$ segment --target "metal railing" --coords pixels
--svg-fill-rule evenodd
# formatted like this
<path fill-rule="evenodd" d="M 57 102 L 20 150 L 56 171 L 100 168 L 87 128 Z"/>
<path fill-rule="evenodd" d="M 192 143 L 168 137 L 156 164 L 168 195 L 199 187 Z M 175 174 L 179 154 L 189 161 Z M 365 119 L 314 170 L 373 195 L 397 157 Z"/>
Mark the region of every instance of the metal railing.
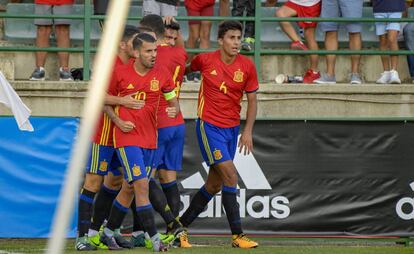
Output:
<path fill-rule="evenodd" d="M 0 13 L 0 18 L 23 19 L 45 18 L 50 19 L 59 18 L 66 19 L 83 20 L 84 24 L 84 34 L 83 47 L 72 47 L 68 48 L 50 47 L 46 48 L 30 47 L 24 47 L 0 46 L 0 51 L 33 52 L 39 51 L 52 52 L 83 52 L 83 58 L 84 80 L 90 80 L 90 63 L 91 53 L 96 53 L 96 48 L 91 48 L 90 31 L 91 33 L 92 20 L 101 20 L 105 19 L 105 15 L 92 15 L 92 5 L 91 0 L 84 0 L 84 15 L 50 15 L 20 14 Z M 262 49 L 261 40 L 256 39 L 255 44 L 255 49 L 251 52 L 243 52 L 241 53 L 254 56 L 254 60 L 258 73 L 261 73 L 261 55 L 308 55 L 312 54 L 325 55 L 408 55 L 414 54 L 414 51 L 404 50 L 392 51 L 388 50 L 384 51 L 380 50 L 311 50 L 303 51 L 299 50 L 281 49 L 276 50 L 268 49 Z M 332 22 L 339 22 L 343 23 L 350 22 L 375 22 L 379 20 L 375 18 L 305 18 L 291 17 L 287 18 L 267 17 L 261 17 L 261 10 L 262 8 L 260 0 L 256 0 L 255 17 L 228 17 L 216 16 L 212 17 L 188 16 L 183 17 L 179 16 L 175 18 L 179 21 L 194 20 L 220 21 L 224 20 L 255 21 L 255 38 L 262 38 L 261 37 L 261 26 L 262 22 L 273 22 L 288 21 L 292 22 L 303 21 Z M 414 22 L 414 18 L 402 18 L 398 19 L 384 18 L 380 22 Z M 187 53 L 194 53 L 207 52 L 214 49 L 187 49 Z M 142 16 L 130 16 L 127 20 L 140 20 Z"/>

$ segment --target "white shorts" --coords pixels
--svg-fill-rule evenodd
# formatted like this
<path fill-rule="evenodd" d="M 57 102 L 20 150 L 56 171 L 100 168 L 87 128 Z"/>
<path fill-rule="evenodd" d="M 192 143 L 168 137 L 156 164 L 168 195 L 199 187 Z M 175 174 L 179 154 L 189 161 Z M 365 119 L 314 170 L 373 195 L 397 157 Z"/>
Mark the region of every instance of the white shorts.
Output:
<path fill-rule="evenodd" d="M 394 22 L 377 22 L 375 23 L 376 29 L 376 35 L 378 36 L 386 34 L 388 30 L 391 30 L 400 31 L 401 29 L 400 23 Z M 400 12 L 390 12 L 386 13 L 374 13 L 374 17 L 377 18 L 400 18 L 402 17 L 402 13 Z"/>
<path fill-rule="evenodd" d="M 174 5 L 171 5 L 163 3 L 158 2 L 154 0 L 144 0 L 143 2 L 143 6 L 142 11 L 143 9 L 142 15 L 145 16 L 151 14 L 155 14 L 161 16 L 177 16 L 178 14 L 178 6 Z"/>

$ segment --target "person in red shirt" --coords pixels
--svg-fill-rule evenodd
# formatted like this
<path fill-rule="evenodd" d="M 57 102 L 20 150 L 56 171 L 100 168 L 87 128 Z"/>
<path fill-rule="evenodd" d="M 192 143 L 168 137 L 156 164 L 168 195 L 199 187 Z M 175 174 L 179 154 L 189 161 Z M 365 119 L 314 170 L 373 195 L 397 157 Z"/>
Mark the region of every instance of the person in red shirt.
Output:
<path fill-rule="evenodd" d="M 198 117 L 196 131 L 202 155 L 205 161 L 210 167 L 206 183 L 193 198 L 189 206 L 180 219 L 183 226 L 188 227 L 203 210 L 216 193 L 222 190 L 222 201 L 232 233 L 232 247 L 251 248 L 258 247 L 257 243 L 247 238 L 243 233 L 240 219 L 239 206 L 237 202 L 237 171 L 233 161 L 237 147 L 237 141 L 239 133 L 241 103 L 244 93 L 246 93 L 248 103 L 245 126 L 239 139 L 239 152 L 250 153 L 253 149 L 252 132 L 257 110 L 256 92 L 258 88 L 258 82 L 256 70 L 253 62 L 248 58 L 238 53 L 241 45 L 242 24 L 237 21 L 223 21 L 218 28 L 218 41 L 220 49 L 210 53 L 203 53 L 196 56 L 192 61 L 190 67 L 191 71 L 200 71 L 203 77 L 199 93 L 198 106 Z M 188 234 L 185 230 L 180 237 L 181 244 L 188 244 Z"/>
<path fill-rule="evenodd" d="M 77 250 L 91 250 L 96 249 L 95 244 L 100 248 L 99 241 L 93 241 L 94 237 L 97 233 L 103 221 L 108 217 L 110 208 L 122 184 L 122 173 L 121 164 L 115 152 L 112 141 L 113 123 L 108 115 L 110 113 L 107 107 L 105 107 L 98 125 L 93 141 L 89 159 L 86 168 L 86 172 L 83 186 L 79 196 L 78 219 L 78 236 L 75 246 Z M 126 26 L 119 47 L 119 51 L 115 63 L 115 67 L 129 63 L 132 56 L 132 40 L 139 32 L 138 28 L 133 26 Z M 131 98 L 131 96 L 120 97 L 107 95 L 105 104 L 112 105 L 121 105 L 132 108 L 141 108 L 143 103 Z M 126 131 L 134 127 L 129 123 L 118 119 L 115 124 Z M 118 233 L 116 238 L 119 243 L 124 243 L 125 241 Z M 91 226 L 92 209 L 93 202 L 95 208 L 93 212 L 93 222 Z M 99 190 L 99 194 L 95 200 L 95 195 Z M 102 184 L 103 178 L 105 183 Z"/>
<path fill-rule="evenodd" d="M 180 112 L 176 118 L 169 118 L 166 112 L 168 105 L 166 100 L 161 98 L 157 114 L 158 144 L 154 157 L 155 167 L 154 175 L 150 180 L 150 200 L 156 211 L 163 217 L 167 224 L 167 232 L 169 232 L 168 224 L 169 216 L 176 219 L 179 215 L 180 203 L 180 196 L 177 183 L 177 171 L 182 170 L 182 161 L 184 145 L 185 129 L 185 125 L 183 117 Z M 159 15 L 147 15 L 140 21 L 140 25 L 146 26 L 156 31 L 160 31 L 156 34 L 157 38 L 157 54 L 156 65 L 165 67 L 169 72 L 169 76 L 173 79 L 176 93 L 178 98 L 186 66 L 187 54 L 184 48 L 184 43 L 179 32 L 177 30 L 177 39 L 173 44 L 177 43 L 174 47 L 166 43 L 172 40 L 166 36 L 166 28 L 163 32 L 163 28 L 168 26 L 179 27 L 177 23 L 168 17 L 164 17 L 166 25 Z M 154 177 L 157 171 L 162 189 L 156 184 Z M 165 212 L 170 210 L 173 213 Z"/>
<path fill-rule="evenodd" d="M 161 66 L 154 66 L 157 52 L 156 40 L 150 35 L 146 33 L 141 33 L 135 37 L 133 42 L 135 62 L 116 69 L 111 82 L 109 93 L 121 96 L 133 95 L 136 100 L 145 100 L 145 105 L 140 109 L 132 109 L 122 106 L 117 107 L 116 111 L 120 119 L 133 123 L 134 128 L 128 131 L 124 131 L 116 125 L 114 132 L 114 145 L 123 167 L 125 180 L 119 193 L 113 204 L 107 225 L 104 229 L 100 240 L 112 250 L 121 249 L 113 237 L 113 229 L 121 223 L 135 194 L 136 209 L 141 225 L 150 237 L 154 251 L 163 251 L 167 248 L 162 242 L 155 226 L 153 211 L 148 192 L 148 175 L 147 170 L 153 169 L 153 153 L 157 145 L 157 113 L 160 97 L 162 93 L 170 106 L 166 110 L 169 117 L 174 118 L 179 113 L 179 108 L 172 79 L 167 75 L 168 71 Z M 179 236 L 182 230 L 179 221 L 173 220 L 174 232 Z"/>
<path fill-rule="evenodd" d="M 37 18 L 34 22 L 37 27 L 36 47 L 43 48 L 49 47 L 49 40 L 52 29 L 52 25 L 55 25 L 55 31 L 57 39 L 57 46 L 61 48 L 68 48 L 70 45 L 70 32 L 69 28 L 70 24 L 70 20 L 66 19 L 47 19 Z M 45 15 L 49 14 L 68 15 L 72 14 L 72 9 L 74 0 L 35 0 L 35 14 Z M 37 81 L 45 79 L 45 70 L 44 68 L 47 56 L 47 52 L 40 52 L 36 52 L 36 67 L 29 80 Z M 74 80 L 68 67 L 69 61 L 69 52 L 59 52 L 58 54 L 60 67 L 59 72 L 59 80 L 68 81 Z"/>

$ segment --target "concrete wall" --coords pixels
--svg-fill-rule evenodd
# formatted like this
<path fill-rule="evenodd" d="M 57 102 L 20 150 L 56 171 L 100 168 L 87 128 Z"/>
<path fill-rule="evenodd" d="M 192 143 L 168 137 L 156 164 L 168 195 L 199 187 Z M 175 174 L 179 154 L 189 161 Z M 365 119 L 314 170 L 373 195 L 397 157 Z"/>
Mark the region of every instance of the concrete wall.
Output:
<path fill-rule="evenodd" d="M 407 118 L 414 117 L 414 85 L 349 85 L 345 84 L 329 85 L 278 85 L 271 83 L 261 84 L 258 94 L 258 119 L 289 119 L 362 118 L 394 118 L 398 117 Z M 87 83 L 83 82 L 30 82 L 17 81 L 11 83 L 23 100 L 32 111 L 32 116 L 80 116 L 84 98 L 87 90 Z M 184 84 L 181 94 L 181 107 L 185 118 L 196 118 L 197 99 L 199 84 L 193 83 Z M 0 115 L 10 115 L 11 111 L 0 104 Z M 245 116 L 245 100 L 242 115 Z"/>

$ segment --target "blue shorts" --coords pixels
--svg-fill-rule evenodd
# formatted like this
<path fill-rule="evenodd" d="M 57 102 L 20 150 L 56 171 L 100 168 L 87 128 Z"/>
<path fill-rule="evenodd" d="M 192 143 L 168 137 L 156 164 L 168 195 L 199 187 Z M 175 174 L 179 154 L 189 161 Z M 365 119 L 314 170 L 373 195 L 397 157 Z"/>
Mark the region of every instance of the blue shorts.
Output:
<path fill-rule="evenodd" d="M 334 18 L 338 17 L 351 18 L 361 18 L 363 10 L 363 0 L 323 0 L 322 2 L 321 13 L 320 17 L 325 18 Z M 324 32 L 334 31 L 338 31 L 339 27 L 339 22 L 320 22 L 319 25 L 320 30 Z M 361 32 L 362 27 L 360 22 L 353 22 L 351 23 L 345 23 L 348 33 L 357 33 Z"/>
<path fill-rule="evenodd" d="M 91 151 L 86 168 L 86 172 L 91 174 L 106 175 L 111 171 L 114 176 L 118 176 L 122 174 L 121 164 L 115 152 L 115 148 L 112 146 L 107 146 L 101 145 L 94 143 L 92 143 Z"/>
<path fill-rule="evenodd" d="M 237 147 L 237 144 L 240 126 L 233 127 L 229 128 L 221 128 L 200 119 L 197 119 L 196 130 L 199 145 L 204 161 L 210 166 L 222 162 L 235 159 L 234 158 Z"/>
<path fill-rule="evenodd" d="M 144 178 L 150 175 L 150 170 L 154 167 L 153 162 L 154 149 L 146 149 L 136 146 L 127 146 L 125 147 L 121 147 L 116 149 L 119 158 L 122 164 L 124 171 L 124 178 L 130 183 L 137 180 Z"/>
<path fill-rule="evenodd" d="M 396 22 L 377 22 L 375 23 L 376 29 L 376 35 L 378 36 L 386 34 L 388 30 L 391 30 L 400 31 L 401 29 L 400 23 Z M 402 12 L 389 12 L 387 13 L 374 13 L 374 17 L 377 18 L 401 18 L 402 16 Z"/>
<path fill-rule="evenodd" d="M 184 144 L 185 132 L 185 124 L 175 126 L 167 127 L 158 129 L 158 147 L 155 152 L 154 157 L 154 163 L 157 169 L 163 169 L 179 171 L 182 169 L 182 161 Z"/>

